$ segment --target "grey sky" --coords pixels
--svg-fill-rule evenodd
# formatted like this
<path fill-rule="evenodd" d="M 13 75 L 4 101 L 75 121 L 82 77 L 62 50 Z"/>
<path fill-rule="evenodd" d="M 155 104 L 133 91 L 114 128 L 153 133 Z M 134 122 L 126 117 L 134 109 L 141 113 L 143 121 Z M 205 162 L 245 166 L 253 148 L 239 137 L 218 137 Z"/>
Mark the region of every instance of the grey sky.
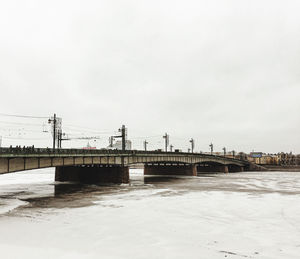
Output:
<path fill-rule="evenodd" d="M 196 142 L 196 150 L 208 151 L 211 140 L 219 151 L 224 145 L 229 150 L 248 151 L 257 150 L 267 152 L 291 151 L 300 153 L 300 140 L 299 136 L 300 120 L 299 114 L 300 108 L 300 1 L 261 0 L 257 1 L 234 0 L 184 1 L 131 1 L 20 1 L 11 0 L 0 2 L 0 66 L 1 112 L 6 113 L 48 116 L 56 112 L 63 120 L 63 124 L 77 125 L 95 129 L 113 131 L 125 123 L 129 129 L 129 137 L 133 139 L 136 148 L 142 148 L 143 136 L 161 136 L 167 131 L 170 135 L 170 142 L 176 147 L 186 149 L 189 145 L 188 141 L 192 136 Z M 156 148 L 163 147 L 162 137 L 149 138 L 150 147 Z M 101 145 L 107 144 L 106 135 Z M 14 140 L 13 144 L 26 142 Z M 8 119 L 0 117 L 3 122 Z M 8 139 L 2 142 L 8 144 Z"/>

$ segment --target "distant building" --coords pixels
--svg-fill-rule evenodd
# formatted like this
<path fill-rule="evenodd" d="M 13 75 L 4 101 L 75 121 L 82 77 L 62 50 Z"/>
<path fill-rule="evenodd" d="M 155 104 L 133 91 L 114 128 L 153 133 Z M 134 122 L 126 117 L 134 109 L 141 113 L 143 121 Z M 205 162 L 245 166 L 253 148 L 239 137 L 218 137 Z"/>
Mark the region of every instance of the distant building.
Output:
<path fill-rule="evenodd" d="M 295 155 L 291 153 L 283 153 L 283 152 L 278 154 L 279 164 L 282 165 L 300 165 L 300 155 Z"/>
<path fill-rule="evenodd" d="M 89 142 L 88 142 L 86 147 L 83 147 L 83 149 L 91 150 L 92 149 L 96 149 L 96 147 L 91 146 Z"/>
<path fill-rule="evenodd" d="M 111 145 L 106 148 L 108 149 L 113 149 L 122 150 L 122 141 L 119 140 L 117 141 Z M 125 143 L 125 149 L 127 150 L 131 150 L 132 148 L 132 142 L 130 140 L 126 140 Z"/>
<path fill-rule="evenodd" d="M 291 153 L 283 153 L 283 152 L 276 154 L 268 154 L 260 152 L 255 152 L 253 156 L 253 152 L 247 156 L 247 160 L 256 164 L 265 165 L 278 165 L 287 166 L 300 165 L 300 155 L 296 155 Z M 257 155 L 260 154 L 262 155 Z"/>
<path fill-rule="evenodd" d="M 234 158 L 244 160 L 260 165 L 274 165 L 289 166 L 293 166 L 300 165 L 300 155 L 296 155 L 291 153 L 283 153 L 283 152 L 276 154 L 268 154 L 261 152 L 252 152 L 248 154 L 241 152 L 237 153 L 239 154 L 234 154 L 236 153 L 232 151 L 230 152 L 226 152 L 226 157 L 229 158 Z M 224 152 L 213 152 L 212 155 L 223 156 L 224 156 Z M 212 154 L 209 152 L 203 152 L 203 154 Z"/>

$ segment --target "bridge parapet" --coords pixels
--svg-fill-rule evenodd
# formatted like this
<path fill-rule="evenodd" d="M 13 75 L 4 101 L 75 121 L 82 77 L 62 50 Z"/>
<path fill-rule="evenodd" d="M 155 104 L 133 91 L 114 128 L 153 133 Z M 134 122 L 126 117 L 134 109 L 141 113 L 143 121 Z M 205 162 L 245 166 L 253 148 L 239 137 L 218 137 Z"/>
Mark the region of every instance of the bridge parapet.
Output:
<path fill-rule="evenodd" d="M 127 150 L 129 151 L 100 149 L 96 150 L 72 149 L 57 149 L 57 150 L 37 148 L 0 148 L 0 173 L 5 173 L 35 169 L 48 167 L 67 166 L 90 165 L 120 165 L 127 166 L 139 163 L 145 164 L 150 163 L 174 163 L 191 164 L 214 163 L 222 165 L 234 165 L 242 167 L 249 165 L 247 161 L 218 156 L 196 153 L 167 152 L 149 151 Z"/>
<path fill-rule="evenodd" d="M 139 155 L 158 156 L 156 155 L 165 156 L 176 156 L 195 157 L 199 157 L 199 156 L 207 158 L 213 158 L 222 159 L 228 161 L 241 161 L 245 162 L 247 161 L 221 156 L 213 155 L 198 153 L 172 152 L 153 151 L 131 150 L 125 150 L 125 151 L 114 149 L 116 150 L 104 149 L 95 149 L 91 150 L 87 149 L 55 149 L 55 150 L 48 148 L 34 148 L 30 147 L 16 148 L 6 148 L 0 147 L 0 157 L 23 156 L 32 156 L 30 155 L 39 156 L 52 156 L 75 155 L 88 155 L 92 156 L 103 155 L 117 155 L 130 156 Z"/>

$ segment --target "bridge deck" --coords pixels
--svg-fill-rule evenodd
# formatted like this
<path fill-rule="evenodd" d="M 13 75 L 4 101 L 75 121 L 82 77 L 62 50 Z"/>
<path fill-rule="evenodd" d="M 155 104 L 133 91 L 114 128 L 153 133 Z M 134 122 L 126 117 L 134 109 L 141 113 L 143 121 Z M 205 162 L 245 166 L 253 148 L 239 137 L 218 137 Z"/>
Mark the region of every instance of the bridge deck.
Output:
<path fill-rule="evenodd" d="M 184 157 L 192 159 L 193 158 L 206 158 L 210 160 L 215 159 L 219 161 L 223 161 L 244 164 L 248 162 L 244 160 L 236 159 L 227 157 L 200 153 L 171 152 L 153 151 L 129 150 L 122 151 L 122 150 L 96 149 L 97 150 L 74 149 L 58 149 L 54 150 L 46 148 L 29 148 L 25 149 L 9 148 L 0 148 L 0 158 L 9 158 L 40 157 L 96 157 L 100 156 L 115 157 L 126 157 L 139 156 L 143 157 L 147 156 L 152 157 Z"/>
<path fill-rule="evenodd" d="M 61 166 L 74 165 L 95 165 L 99 164 L 112 165 L 129 165 L 139 163 L 148 164 L 154 163 L 189 164 L 212 163 L 226 165 L 247 166 L 248 162 L 242 160 L 219 156 L 197 153 L 169 152 L 128 150 L 129 151 L 100 149 L 96 150 L 72 149 L 56 149 L 58 150 L 35 148 L 0 148 L 0 173 L 6 173 L 40 168 Z"/>

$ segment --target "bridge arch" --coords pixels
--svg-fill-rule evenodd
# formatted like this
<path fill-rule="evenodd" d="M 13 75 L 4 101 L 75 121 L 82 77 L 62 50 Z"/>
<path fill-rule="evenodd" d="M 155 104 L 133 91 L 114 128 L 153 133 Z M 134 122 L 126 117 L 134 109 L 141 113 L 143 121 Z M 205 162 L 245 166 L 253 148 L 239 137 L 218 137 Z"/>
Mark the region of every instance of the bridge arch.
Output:
<path fill-rule="evenodd" d="M 159 170 L 169 174 L 193 175 L 197 175 L 197 169 L 203 170 L 213 166 L 214 171 L 225 172 L 229 170 L 235 171 L 242 167 L 247 166 L 247 162 L 235 159 L 217 156 L 195 153 L 177 153 L 173 152 L 143 151 L 98 150 L 82 150 L 70 149 L 52 151 L 48 149 L 35 149 L 24 152 L 20 149 L 0 148 L 0 174 L 5 173 L 9 173 L 49 167 L 57 167 L 58 175 L 71 174 L 70 168 L 75 168 L 80 174 L 85 171 L 95 172 L 97 170 L 103 172 L 115 172 L 113 174 L 117 172 L 126 173 L 129 166 L 137 163 L 144 164 L 150 173 L 150 165 L 152 172 L 158 174 Z"/>
<path fill-rule="evenodd" d="M 229 163 L 225 164 L 220 161 L 206 161 L 204 162 L 198 163 L 197 167 L 197 171 L 201 173 L 220 172 L 226 173 L 231 172 L 239 172 L 244 171 L 244 167 L 239 164 L 235 163 Z"/>

